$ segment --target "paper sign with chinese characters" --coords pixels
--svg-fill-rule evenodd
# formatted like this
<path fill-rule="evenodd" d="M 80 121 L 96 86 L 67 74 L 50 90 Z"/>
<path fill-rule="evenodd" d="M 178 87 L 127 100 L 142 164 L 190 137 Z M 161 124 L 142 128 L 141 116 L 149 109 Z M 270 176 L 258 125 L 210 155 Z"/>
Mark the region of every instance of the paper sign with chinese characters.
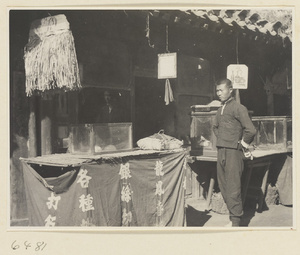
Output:
<path fill-rule="evenodd" d="M 246 65 L 242 64 L 232 64 L 227 67 L 227 79 L 230 79 L 232 82 L 234 90 L 235 89 L 247 89 L 248 87 L 248 68 Z"/>

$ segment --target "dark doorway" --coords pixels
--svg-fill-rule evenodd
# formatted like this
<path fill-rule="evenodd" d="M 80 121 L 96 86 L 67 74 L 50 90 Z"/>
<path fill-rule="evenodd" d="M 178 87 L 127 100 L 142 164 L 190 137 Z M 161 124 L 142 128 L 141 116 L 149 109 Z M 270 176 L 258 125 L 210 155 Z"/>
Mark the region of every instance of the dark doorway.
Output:
<path fill-rule="evenodd" d="M 277 116 L 291 116 L 292 114 L 292 110 L 291 112 L 292 107 L 292 103 L 291 98 L 290 98 L 286 95 L 284 95 L 274 94 L 274 115 Z"/>
<path fill-rule="evenodd" d="M 135 82 L 135 118 L 136 122 L 135 129 L 135 137 L 136 141 L 140 139 L 156 133 L 160 130 L 165 128 L 165 121 L 168 115 L 168 106 L 166 106 L 164 100 L 164 96 L 165 90 L 164 81 L 153 78 L 136 77 Z"/>

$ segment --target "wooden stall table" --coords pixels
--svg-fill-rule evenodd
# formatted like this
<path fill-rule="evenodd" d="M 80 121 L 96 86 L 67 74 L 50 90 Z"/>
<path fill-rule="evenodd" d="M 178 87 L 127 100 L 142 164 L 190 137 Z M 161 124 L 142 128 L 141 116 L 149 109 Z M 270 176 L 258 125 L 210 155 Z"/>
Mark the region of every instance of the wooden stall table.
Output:
<path fill-rule="evenodd" d="M 184 148 L 170 151 L 155 151 L 137 150 L 98 155 L 53 154 L 34 158 L 22 158 L 26 193 L 30 226 L 44 226 L 48 227 L 61 226 L 183 226 L 185 222 L 185 201 L 186 167 L 187 152 Z"/>
<path fill-rule="evenodd" d="M 244 205 L 249 190 L 254 190 L 258 191 L 258 195 L 254 196 L 258 199 L 258 204 L 257 211 L 261 212 L 263 208 L 263 204 L 265 197 L 268 184 L 267 182 L 271 164 L 275 157 L 281 154 L 286 154 L 289 152 L 285 151 L 270 150 L 268 151 L 260 150 L 256 150 L 252 152 L 253 156 L 253 160 L 248 159 L 244 161 L 245 166 L 244 171 L 245 178 L 243 178 L 242 185 L 242 200 Z M 212 196 L 217 176 L 216 173 L 216 167 L 217 157 L 211 156 L 190 156 L 188 161 L 191 163 L 195 162 L 199 162 L 200 164 L 198 171 L 201 171 L 201 162 L 214 162 L 214 168 L 210 173 L 210 177 L 208 190 L 206 198 L 206 210 L 209 210 Z M 262 171 L 263 176 L 261 185 L 259 187 L 255 186 L 249 186 L 250 181 L 252 177 L 252 174 L 254 170 Z"/>

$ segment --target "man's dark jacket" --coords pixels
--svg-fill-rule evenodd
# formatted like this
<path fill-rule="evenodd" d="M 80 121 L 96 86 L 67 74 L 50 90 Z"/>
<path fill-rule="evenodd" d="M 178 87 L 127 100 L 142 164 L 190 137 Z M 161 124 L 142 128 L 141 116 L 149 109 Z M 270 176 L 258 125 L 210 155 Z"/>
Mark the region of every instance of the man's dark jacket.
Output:
<path fill-rule="evenodd" d="M 240 141 L 243 140 L 243 142 L 249 145 L 253 140 L 256 133 L 256 130 L 249 116 L 248 111 L 246 107 L 242 105 L 232 98 L 230 98 L 218 109 L 213 125 L 213 130 L 217 138 L 217 142 L 216 146 L 219 147 L 232 148 L 237 149 Z"/>

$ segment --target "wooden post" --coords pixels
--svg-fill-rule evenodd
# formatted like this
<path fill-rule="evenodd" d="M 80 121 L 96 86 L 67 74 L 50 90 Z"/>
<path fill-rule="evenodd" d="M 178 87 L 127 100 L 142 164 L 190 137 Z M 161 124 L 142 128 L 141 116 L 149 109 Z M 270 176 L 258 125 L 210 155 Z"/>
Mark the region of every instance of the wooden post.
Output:
<path fill-rule="evenodd" d="M 206 202 L 206 209 L 209 210 L 212 196 L 213 192 L 213 190 L 215 183 L 215 175 L 214 177 L 212 173 L 212 177 L 211 175 L 210 180 L 208 192 Z"/>
<path fill-rule="evenodd" d="M 131 129 L 132 135 L 132 146 L 134 146 L 133 144 L 136 140 L 136 132 L 135 111 L 136 113 L 135 104 L 135 80 L 134 67 L 132 57 L 130 60 L 130 98 L 130 121 L 132 124 L 132 131 Z"/>
<path fill-rule="evenodd" d="M 37 129 L 36 125 L 37 117 L 37 100 L 36 96 L 33 96 L 29 98 L 30 110 L 29 120 L 28 123 L 29 141 L 29 147 L 28 156 L 31 157 L 36 157 L 37 155 Z"/>
<path fill-rule="evenodd" d="M 41 151 L 41 155 L 47 155 L 52 153 L 52 127 L 53 107 L 53 103 L 52 99 L 48 96 L 44 96 L 41 101 Z"/>
<path fill-rule="evenodd" d="M 269 116 L 274 116 L 274 97 L 272 92 L 268 92 L 270 93 L 267 92 L 267 110 Z"/>
<path fill-rule="evenodd" d="M 267 112 L 269 116 L 274 116 L 274 96 L 273 91 L 274 91 L 272 82 L 271 81 L 267 76 L 266 80 L 266 84 L 265 82 L 264 88 L 266 92 L 267 96 Z"/>
<path fill-rule="evenodd" d="M 240 96 L 239 89 L 236 89 L 235 94 L 235 98 L 238 103 L 241 103 L 240 98 Z"/>

